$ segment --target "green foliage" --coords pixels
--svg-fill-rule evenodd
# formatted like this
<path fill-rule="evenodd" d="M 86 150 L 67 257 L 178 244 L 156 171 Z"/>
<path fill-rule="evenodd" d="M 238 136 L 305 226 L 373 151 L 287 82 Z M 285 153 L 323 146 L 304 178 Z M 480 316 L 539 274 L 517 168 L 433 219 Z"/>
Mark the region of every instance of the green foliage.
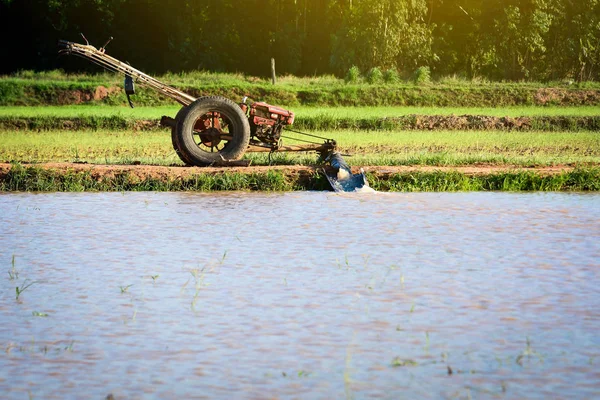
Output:
<path fill-rule="evenodd" d="M 351 83 L 353 84 L 358 83 L 359 80 L 361 75 L 360 70 L 357 66 L 351 66 L 347 72 L 345 79 L 346 83 Z"/>
<path fill-rule="evenodd" d="M 389 69 L 388 69 L 384 72 L 383 77 L 384 81 L 388 84 L 396 84 L 400 81 L 400 77 L 398 72 L 395 68 L 391 68 Z"/>
<path fill-rule="evenodd" d="M 14 81 L 3 79 L 0 82 L 0 105 L 16 105 L 23 104 L 23 100 L 26 98 L 24 89 L 24 85 L 21 85 Z"/>
<path fill-rule="evenodd" d="M 421 85 L 430 84 L 431 82 L 431 72 L 429 67 L 427 66 L 422 66 L 417 69 L 414 74 L 414 81 L 417 85 Z"/>
<path fill-rule="evenodd" d="M 383 74 L 379 68 L 378 67 L 374 67 L 369 70 L 369 71 L 367 75 L 367 79 L 368 83 L 373 84 L 379 84 L 383 82 L 383 78 L 384 78 Z"/>
<path fill-rule="evenodd" d="M 363 1 L 352 3 L 350 7 L 344 7 L 341 11 L 343 17 L 339 28 L 333 35 L 331 54 L 332 67 L 337 71 L 344 70 L 351 65 L 358 65 L 363 71 L 379 65 L 384 68 L 397 67 L 401 68 L 406 67 L 414 68 L 420 63 L 428 63 L 435 60 L 431 51 L 432 26 L 425 21 L 428 13 L 427 1 L 423 0 L 414 0 L 410 2 L 402 2 L 391 0 L 380 0 L 376 1 Z"/>

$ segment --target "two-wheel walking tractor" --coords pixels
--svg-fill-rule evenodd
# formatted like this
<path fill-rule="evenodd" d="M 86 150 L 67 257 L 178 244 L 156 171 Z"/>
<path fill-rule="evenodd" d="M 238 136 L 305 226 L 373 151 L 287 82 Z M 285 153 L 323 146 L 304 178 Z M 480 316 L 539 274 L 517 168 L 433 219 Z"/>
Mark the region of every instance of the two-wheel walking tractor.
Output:
<path fill-rule="evenodd" d="M 71 54 L 85 58 L 106 69 L 125 75 L 125 89 L 130 105 L 133 105 L 129 96 L 135 93 L 135 83 L 149 87 L 183 105 L 174 118 L 164 116 L 160 123 L 171 128 L 173 148 L 184 163 L 193 166 L 227 165 L 241 159 L 246 152 L 305 151 L 317 151 L 324 159 L 335 151 L 336 145 L 334 140 L 319 137 L 301 132 L 294 131 L 297 135 L 303 135 L 304 139 L 294 139 L 302 144 L 285 146 L 282 142 L 282 130 L 294 123 L 294 112 L 262 102 L 247 103 L 247 96 L 238 104 L 229 99 L 219 96 L 211 96 L 195 98 L 156 79 L 106 54 L 105 47 L 98 49 L 88 44 L 85 45 L 61 40 L 59 54 Z M 317 139 L 324 140 L 319 143 L 313 140 Z"/>

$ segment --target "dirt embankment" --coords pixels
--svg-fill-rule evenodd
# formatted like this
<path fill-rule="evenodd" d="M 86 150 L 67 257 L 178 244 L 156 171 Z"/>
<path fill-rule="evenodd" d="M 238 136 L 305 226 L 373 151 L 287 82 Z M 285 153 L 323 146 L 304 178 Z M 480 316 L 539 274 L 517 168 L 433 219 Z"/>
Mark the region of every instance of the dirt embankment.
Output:
<path fill-rule="evenodd" d="M 67 89 L 57 90 L 52 93 L 45 94 L 43 91 L 40 92 L 41 100 L 45 103 L 60 105 L 76 105 L 97 102 L 101 102 L 113 96 L 121 93 L 123 89 L 116 87 L 106 87 L 101 85 L 96 87 L 95 89 Z"/>
<path fill-rule="evenodd" d="M 373 130 L 482 130 L 522 131 L 538 130 L 551 131 L 600 131 L 600 117 L 596 116 L 585 117 L 569 116 L 500 117 L 476 115 L 406 115 L 406 116 L 383 118 L 298 118 L 294 125 L 296 129 L 313 130 L 338 130 L 342 129 Z M 39 117 L 28 118 L 20 117 L 0 117 L 0 129 L 22 131 L 68 130 L 73 131 L 86 129 L 91 130 L 124 130 L 147 131 L 162 129 L 158 120 L 125 118 L 121 116 L 99 117 Z"/>
<path fill-rule="evenodd" d="M 425 88 L 418 87 L 414 88 L 362 88 L 360 98 L 352 98 L 345 89 L 320 91 L 316 93 L 304 91 L 295 92 L 288 90 L 275 91 L 258 88 L 249 91 L 253 98 L 262 98 L 285 105 L 296 104 L 323 106 L 341 105 L 348 106 L 376 106 L 380 105 L 399 106 L 478 106 L 483 104 L 488 106 L 503 105 L 559 105 L 563 106 L 600 105 L 600 90 L 555 88 L 525 89 L 514 91 L 494 90 L 494 88 L 475 89 L 471 95 L 469 89 L 457 91 L 432 86 Z M 95 91 L 87 90 L 61 90 L 55 100 L 62 105 L 105 101 L 116 95 L 122 95 L 123 91 L 120 87 L 110 87 L 98 86 Z M 232 98 L 239 98 L 247 93 L 249 89 L 233 88 L 223 89 L 186 88 L 186 92 L 195 97 L 211 95 L 220 95 Z M 150 101 L 154 103 L 171 103 L 171 101 L 149 92 L 141 102 Z"/>
<path fill-rule="evenodd" d="M 69 131 L 92 130 L 121 130 L 150 131 L 164 128 L 160 126 L 160 120 L 136 119 L 130 119 L 119 116 L 101 117 L 45 117 L 0 117 L 0 129 L 19 131 L 45 131 L 54 130 Z"/>
<path fill-rule="evenodd" d="M 594 105 L 600 103 L 600 91 L 596 90 L 574 90 L 559 88 L 541 88 L 536 91 L 534 98 L 536 105 L 588 105 L 586 104 Z"/>
<path fill-rule="evenodd" d="M 596 130 L 600 129 L 600 117 L 549 116 L 519 117 L 500 117 L 476 115 L 442 116 L 432 115 L 434 116 L 409 116 L 408 124 L 400 122 L 399 125 L 405 125 L 404 129 L 419 130 L 493 130 L 518 131 L 541 130 Z"/>

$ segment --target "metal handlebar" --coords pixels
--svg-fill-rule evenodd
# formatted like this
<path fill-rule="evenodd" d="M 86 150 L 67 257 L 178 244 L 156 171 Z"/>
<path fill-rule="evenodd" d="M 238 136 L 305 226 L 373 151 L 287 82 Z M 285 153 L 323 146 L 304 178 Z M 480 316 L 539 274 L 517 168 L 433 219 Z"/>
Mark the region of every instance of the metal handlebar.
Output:
<path fill-rule="evenodd" d="M 147 86 L 185 106 L 189 105 L 197 99 L 172 87 L 110 56 L 105 53 L 105 48 L 97 49 L 93 46 L 88 44 L 84 45 L 59 39 L 58 45 L 62 49 L 58 51 L 60 55 L 75 55 L 87 59 L 100 66 L 108 70 L 129 76 L 136 80 L 140 85 Z"/>

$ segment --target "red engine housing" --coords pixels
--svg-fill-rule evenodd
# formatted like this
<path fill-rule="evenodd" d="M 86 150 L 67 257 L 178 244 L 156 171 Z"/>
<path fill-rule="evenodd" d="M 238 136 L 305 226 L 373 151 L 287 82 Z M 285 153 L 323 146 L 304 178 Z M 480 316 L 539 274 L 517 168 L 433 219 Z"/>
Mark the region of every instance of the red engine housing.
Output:
<path fill-rule="evenodd" d="M 266 124 L 273 125 L 280 123 L 284 125 L 292 125 L 294 121 L 294 113 L 279 107 L 273 106 L 263 102 L 254 102 L 250 108 L 250 117 L 256 125 Z"/>
<path fill-rule="evenodd" d="M 285 125 L 293 125 L 295 116 L 293 112 L 279 107 L 273 106 L 263 102 L 255 102 L 249 106 L 243 102 L 240 106 L 245 113 L 248 113 L 252 139 L 269 145 L 274 148 L 277 146 L 281 137 L 281 131 Z"/>

